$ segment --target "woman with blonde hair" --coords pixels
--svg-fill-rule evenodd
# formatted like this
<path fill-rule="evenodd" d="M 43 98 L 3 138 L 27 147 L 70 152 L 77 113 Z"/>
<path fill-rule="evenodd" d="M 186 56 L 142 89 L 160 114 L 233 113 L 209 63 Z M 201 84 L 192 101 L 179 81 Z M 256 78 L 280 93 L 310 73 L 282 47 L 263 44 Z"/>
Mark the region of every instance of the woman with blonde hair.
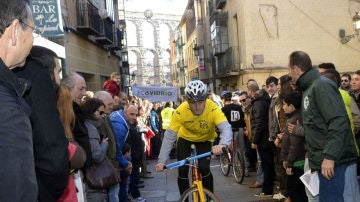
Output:
<path fill-rule="evenodd" d="M 84 151 L 82 147 L 77 144 L 73 138 L 72 128 L 75 123 L 75 116 L 72 105 L 72 96 L 69 88 L 64 85 L 60 85 L 58 92 L 57 107 L 60 115 L 60 119 L 64 127 L 65 135 L 69 141 L 68 151 L 69 149 L 70 170 L 68 175 L 69 181 L 68 185 L 66 188 L 62 196 L 56 202 L 75 202 L 79 201 L 80 202 L 84 201 L 84 198 L 80 176 L 80 174 L 75 170 L 80 168 L 84 166 L 86 156 Z M 78 180 L 81 183 L 75 183 L 74 179 Z M 78 193 L 76 189 L 80 191 Z"/>

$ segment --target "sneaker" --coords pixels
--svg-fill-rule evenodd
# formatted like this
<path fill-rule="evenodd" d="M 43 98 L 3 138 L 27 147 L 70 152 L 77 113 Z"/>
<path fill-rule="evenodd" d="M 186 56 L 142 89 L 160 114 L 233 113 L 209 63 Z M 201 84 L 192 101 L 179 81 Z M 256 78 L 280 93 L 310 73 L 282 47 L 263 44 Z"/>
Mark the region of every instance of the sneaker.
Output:
<path fill-rule="evenodd" d="M 145 200 L 143 197 L 139 197 L 134 201 L 139 202 L 146 202 L 146 198 Z"/>
<path fill-rule="evenodd" d="M 272 197 L 272 194 L 266 194 L 260 190 L 259 192 L 254 195 L 254 196 L 262 198 L 265 198 Z"/>
<path fill-rule="evenodd" d="M 278 193 L 273 195 L 273 199 L 277 200 L 281 200 L 286 198 L 282 193 Z"/>

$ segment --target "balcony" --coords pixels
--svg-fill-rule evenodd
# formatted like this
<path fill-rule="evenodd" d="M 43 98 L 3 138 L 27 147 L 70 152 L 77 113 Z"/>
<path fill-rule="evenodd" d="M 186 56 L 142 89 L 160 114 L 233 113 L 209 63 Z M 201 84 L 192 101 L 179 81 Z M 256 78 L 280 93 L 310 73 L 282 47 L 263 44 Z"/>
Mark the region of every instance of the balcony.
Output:
<path fill-rule="evenodd" d="M 104 45 L 108 45 L 113 43 L 114 39 L 114 33 L 113 29 L 114 27 L 113 23 L 109 18 L 105 18 L 107 19 L 100 20 L 100 30 L 99 34 L 95 37 L 96 42 Z"/>
<path fill-rule="evenodd" d="M 98 14 L 98 9 L 90 3 L 87 1 L 77 1 L 76 7 L 77 13 L 77 30 L 87 35 L 96 35 L 100 33 L 100 27 L 99 20 L 100 22 L 100 17 Z"/>
<path fill-rule="evenodd" d="M 239 74 L 240 70 L 240 56 L 239 47 L 229 47 L 225 52 L 225 54 L 220 57 L 218 57 L 217 70 L 217 75 L 231 75 L 235 74 L 235 75 Z"/>
<path fill-rule="evenodd" d="M 225 4 L 226 4 L 226 0 L 216 0 L 216 7 L 217 9 L 221 9 L 224 8 Z"/>
<path fill-rule="evenodd" d="M 115 33 L 114 37 L 115 36 L 113 41 L 114 43 L 107 47 L 111 50 L 122 50 L 123 45 L 122 43 L 123 37 L 124 39 L 123 35 L 122 31 L 121 31 L 117 28 L 115 29 Z"/>

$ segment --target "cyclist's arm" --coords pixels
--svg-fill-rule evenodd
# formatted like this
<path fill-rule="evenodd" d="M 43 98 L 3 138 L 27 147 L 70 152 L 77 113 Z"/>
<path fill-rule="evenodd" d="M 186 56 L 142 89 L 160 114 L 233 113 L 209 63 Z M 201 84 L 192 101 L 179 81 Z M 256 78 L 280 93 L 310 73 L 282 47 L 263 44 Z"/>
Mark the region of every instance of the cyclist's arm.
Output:
<path fill-rule="evenodd" d="M 158 160 L 159 164 L 160 162 L 164 163 L 169 159 L 169 155 L 173 146 L 174 142 L 175 142 L 177 137 L 177 133 L 174 131 L 170 129 L 167 129 L 164 134 L 164 137 L 162 141 L 162 144 L 159 156 L 157 157 L 159 158 Z"/>
<path fill-rule="evenodd" d="M 232 138 L 232 129 L 230 124 L 226 121 L 218 124 L 217 127 L 219 129 L 220 133 L 220 140 L 219 144 L 221 144 L 225 145 L 230 146 Z"/>

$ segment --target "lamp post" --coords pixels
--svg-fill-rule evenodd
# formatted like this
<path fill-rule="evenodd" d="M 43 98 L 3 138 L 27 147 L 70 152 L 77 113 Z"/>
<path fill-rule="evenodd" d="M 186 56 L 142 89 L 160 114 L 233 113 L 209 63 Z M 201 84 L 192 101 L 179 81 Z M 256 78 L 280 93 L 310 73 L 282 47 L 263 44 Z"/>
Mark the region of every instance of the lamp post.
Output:
<path fill-rule="evenodd" d="M 354 34 L 345 36 L 345 31 L 344 29 L 340 29 L 339 34 L 339 35 L 341 39 L 341 43 L 344 44 L 348 43 L 351 39 L 357 37 L 355 36 L 359 36 L 360 30 L 360 17 L 359 12 L 355 12 L 357 13 L 353 16 L 352 20 L 355 28 L 355 30 Z"/>

